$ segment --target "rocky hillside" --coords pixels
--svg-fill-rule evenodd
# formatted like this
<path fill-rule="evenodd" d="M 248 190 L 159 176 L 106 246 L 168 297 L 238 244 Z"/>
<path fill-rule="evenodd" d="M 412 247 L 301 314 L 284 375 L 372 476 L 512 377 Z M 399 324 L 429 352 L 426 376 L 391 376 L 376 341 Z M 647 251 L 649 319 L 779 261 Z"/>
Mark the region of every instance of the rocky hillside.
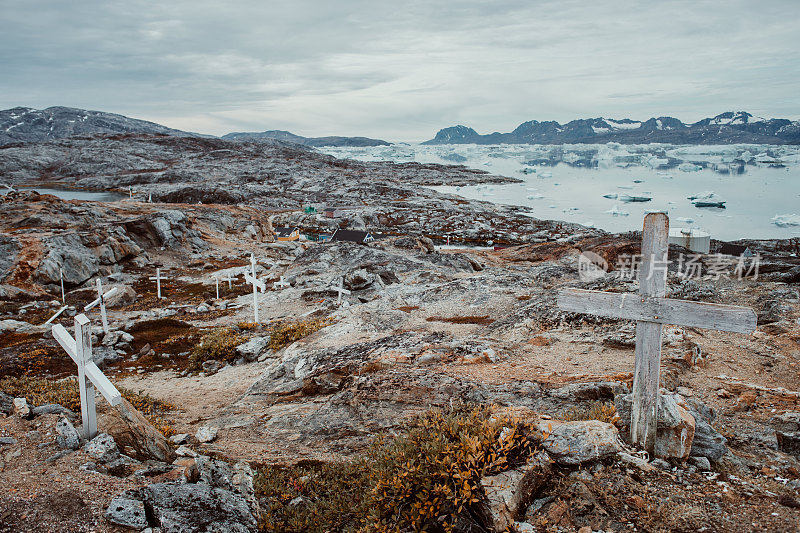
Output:
<path fill-rule="evenodd" d="M 791 121 L 787 119 L 765 119 L 741 112 L 728 112 L 687 125 L 676 118 L 668 117 L 651 118 L 645 121 L 626 119 L 617 120 L 604 118 L 579 119 L 563 124 L 553 121 L 540 122 L 535 120 L 522 123 L 514 131 L 507 133 L 478 134 L 474 129 L 462 125 L 445 128 L 439 131 L 434 138 L 422 144 L 526 144 L 597 143 L 615 142 L 627 144 L 661 143 L 682 144 L 722 144 L 743 143 L 766 144 L 800 144 L 800 121 Z"/>
<path fill-rule="evenodd" d="M 333 146 L 338 147 L 348 146 L 352 147 L 375 146 L 387 146 L 391 143 L 381 140 L 362 137 L 351 137 L 331 136 L 311 138 L 292 134 L 291 132 L 280 130 L 270 130 L 262 132 L 233 132 L 222 136 L 223 139 L 237 141 L 260 141 L 266 139 L 275 139 L 313 147 Z"/>
<path fill-rule="evenodd" d="M 9 144 L 39 142 L 81 135 L 144 133 L 185 136 L 190 135 L 198 135 L 170 128 L 151 122 L 131 118 L 111 113 L 57 106 L 40 110 L 20 107 L 0 111 L 0 146 Z"/>

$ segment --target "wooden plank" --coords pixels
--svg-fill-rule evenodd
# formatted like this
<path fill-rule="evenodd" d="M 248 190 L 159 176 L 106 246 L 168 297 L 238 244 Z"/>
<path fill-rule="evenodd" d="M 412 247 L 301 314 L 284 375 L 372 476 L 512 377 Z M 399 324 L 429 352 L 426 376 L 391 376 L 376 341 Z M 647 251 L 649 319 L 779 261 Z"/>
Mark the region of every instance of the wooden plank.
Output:
<path fill-rule="evenodd" d="M 631 435 L 632 441 L 644 447 L 652 456 L 654 452 L 657 430 L 659 379 L 662 325 L 658 323 L 646 322 L 637 322 L 636 354 L 633 387 L 633 399 L 631 425 Z M 641 250 L 642 258 L 639 270 L 639 291 L 642 296 L 660 298 L 666 295 L 666 287 L 669 219 L 665 213 L 651 213 L 645 215 Z"/>
<path fill-rule="evenodd" d="M 85 374 L 98 389 L 111 406 L 118 406 L 121 402 L 121 395 L 117 388 L 113 385 L 97 366 L 94 362 L 90 362 L 85 365 Z"/>
<path fill-rule="evenodd" d="M 256 287 L 263 292 L 266 290 L 266 284 L 261 280 L 255 278 L 249 274 L 245 274 L 245 279 L 248 283 L 252 284 Z"/>
<path fill-rule="evenodd" d="M 48 325 L 53 322 L 56 318 L 62 314 L 64 310 L 65 310 L 69 307 L 67 306 L 63 306 L 49 319 L 42 325 Z"/>
<path fill-rule="evenodd" d="M 73 360 L 78 365 L 76 346 L 75 341 L 65 328 L 59 324 L 55 324 L 51 330 L 53 336 L 62 347 Z"/>
<path fill-rule="evenodd" d="M 718 330 L 749 334 L 757 328 L 756 313 L 750 308 L 746 307 L 663 298 L 644 297 L 633 293 L 610 293 L 598 291 L 569 288 L 559 292 L 557 299 L 559 308 L 568 311 L 615 318 Z"/>
<path fill-rule="evenodd" d="M 85 373 L 87 363 L 92 362 L 91 339 L 91 323 L 83 313 L 75 317 L 75 329 L 76 355 L 78 366 L 78 378 L 80 394 L 84 438 L 91 439 L 97 435 L 97 428 L 95 394 L 94 386 Z"/>
<path fill-rule="evenodd" d="M 84 307 L 84 311 L 88 311 L 92 309 L 98 305 L 102 299 L 98 298 L 88 304 Z M 119 291 L 118 287 L 114 287 L 103 295 L 103 298 L 108 298 L 114 295 Z"/>

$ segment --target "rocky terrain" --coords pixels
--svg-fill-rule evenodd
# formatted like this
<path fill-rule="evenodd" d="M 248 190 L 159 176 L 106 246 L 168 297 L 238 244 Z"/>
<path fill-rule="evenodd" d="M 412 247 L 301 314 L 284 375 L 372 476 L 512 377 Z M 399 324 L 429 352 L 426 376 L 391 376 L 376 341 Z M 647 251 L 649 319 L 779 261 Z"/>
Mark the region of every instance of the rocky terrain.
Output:
<path fill-rule="evenodd" d="M 441 129 L 434 138 L 422 144 L 549 144 L 582 143 L 597 144 L 609 142 L 628 144 L 662 143 L 679 144 L 732 144 L 741 143 L 764 144 L 800 144 L 800 122 L 786 119 L 762 119 L 744 111 L 723 113 L 688 125 L 673 117 L 656 117 L 643 121 L 635 121 L 627 118 L 618 120 L 605 118 L 577 119 L 564 124 L 553 121 L 528 121 L 521 124 L 512 132 L 481 135 L 471 128 L 461 125 Z"/>
<path fill-rule="evenodd" d="M 467 480 L 470 498 L 456 531 L 796 531 L 800 522 L 800 257 L 794 241 L 751 241 L 746 244 L 764 257 L 759 277 L 711 276 L 709 255 L 702 280 L 669 273 L 670 297 L 753 306 L 759 317 L 759 330 L 751 336 L 667 326 L 664 338 L 659 457 L 648 457 L 629 443 L 627 427 L 634 356 L 632 323 L 561 312 L 554 303 L 558 288 L 569 286 L 619 292 L 636 292 L 637 282 L 612 271 L 589 283 L 578 280 L 578 254 L 592 250 L 614 265 L 618 256 L 638 252 L 640 234 L 613 235 L 580 226 L 530 218 L 517 209 L 440 194 L 426 186 L 507 181 L 458 166 L 346 162 L 280 141 L 254 143 L 149 135 L 74 138 L 0 149 L 0 179 L 21 190 L 0 197 L 0 481 L 0 531 L 354 531 L 363 526 L 354 513 L 337 512 L 335 522 L 314 522 L 325 505 L 357 508 L 362 502 L 338 503 L 327 483 L 337 477 L 358 485 L 358 467 L 378 438 L 401 438 L 415 420 L 433 408 L 458 411 L 464 405 L 495 410 L 484 428 L 491 443 L 510 455 Z M 131 403 L 119 412 L 98 399 L 101 435 L 87 443 L 76 434 L 75 366 L 43 324 L 61 308 L 60 273 L 64 279 L 66 308 L 55 322 L 67 327 L 95 296 L 95 278 L 119 291 L 108 303 L 110 332 L 103 333 L 96 308 L 92 311 L 94 358 Z M 21 189 L 40 185 L 120 192 L 116 202 L 67 201 Z M 260 324 L 253 324 L 252 287 L 243 280 L 253 253 L 268 290 L 259 297 Z M 371 231 L 377 239 L 369 244 L 311 241 L 339 227 Z M 277 242 L 274 228 L 297 225 L 310 240 Z M 165 274 L 160 301 L 151 277 L 158 266 Z M 341 207 L 336 219 L 326 216 L 324 206 Z M 336 300 L 339 281 L 350 293 Z M 426 530 L 446 530 L 435 518 Z M 518 451 L 523 441 L 535 451 Z"/>

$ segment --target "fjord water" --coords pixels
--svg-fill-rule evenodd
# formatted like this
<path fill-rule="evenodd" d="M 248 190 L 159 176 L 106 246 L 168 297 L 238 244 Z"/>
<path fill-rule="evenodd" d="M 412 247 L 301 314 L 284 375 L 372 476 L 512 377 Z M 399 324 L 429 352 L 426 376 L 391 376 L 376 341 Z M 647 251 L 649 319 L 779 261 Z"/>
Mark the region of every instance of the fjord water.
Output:
<path fill-rule="evenodd" d="M 128 197 L 114 192 L 92 191 L 88 191 L 73 189 L 45 188 L 35 187 L 37 188 L 20 188 L 19 191 L 33 191 L 43 195 L 52 195 L 60 198 L 63 200 L 81 200 L 86 201 L 109 202 L 115 201 Z M 4 195 L 10 191 L 6 188 L 0 189 L 0 195 Z"/>
<path fill-rule="evenodd" d="M 672 227 L 698 228 L 710 232 L 712 238 L 727 240 L 746 238 L 788 238 L 800 236 L 800 215 L 800 146 L 746 145 L 722 146 L 618 145 L 418 145 L 400 144 L 387 147 L 349 148 L 326 148 L 321 150 L 334 156 L 369 161 L 384 161 L 457 164 L 523 180 L 515 184 L 488 184 L 462 187 L 446 186 L 434 187 L 437 191 L 459 195 L 466 198 L 527 207 L 534 218 L 569 221 L 617 232 L 641 229 L 643 214 L 652 211 L 665 211 L 670 215 Z M 695 207 L 689 197 L 714 192 L 713 201 L 725 200 L 726 209 Z M 648 202 L 623 202 L 623 195 L 634 197 L 652 197 Z M 781 226 L 773 220 L 776 215 L 788 215 Z M 603 197 L 617 194 L 617 199 Z"/>

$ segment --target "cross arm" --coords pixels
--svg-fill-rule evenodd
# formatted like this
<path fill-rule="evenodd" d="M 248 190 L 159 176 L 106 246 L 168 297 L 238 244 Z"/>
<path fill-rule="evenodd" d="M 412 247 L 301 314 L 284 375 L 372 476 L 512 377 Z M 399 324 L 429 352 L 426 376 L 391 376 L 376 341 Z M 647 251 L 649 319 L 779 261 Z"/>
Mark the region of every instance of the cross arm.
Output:
<path fill-rule="evenodd" d="M 85 366 L 84 370 L 86 375 L 101 393 L 111 406 L 118 406 L 121 402 L 121 395 L 117 388 L 110 382 L 94 362 L 88 362 Z"/>
<path fill-rule="evenodd" d="M 615 293 L 569 288 L 559 292 L 557 300 L 559 308 L 566 311 L 593 314 L 606 317 L 719 330 L 749 334 L 755 330 L 757 325 L 756 315 L 751 308 L 745 307 L 663 298 L 646 297 L 635 293 Z"/>
<path fill-rule="evenodd" d="M 119 391 L 106 377 L 93 361 L 85 363 L 84 370 L 85 374 L 106 399 L 111 406 L 118 406 L 121 402 L 121 395 Z M 66 329 L 58 323 L 52 329 L 53 336 L 73 360 L 78 365 L 76 342 Z"/>
<path fill-rule="evenodd" d="M 98 298 L 93 301 L 85 306 L 83 311 L 87 311 L 97 306 L 100 302 L 100 298 Z M 114 287 L 103 295 L 103 299 L 109 298 L 117 293 L 119 289 L 116 287 Z"/>

